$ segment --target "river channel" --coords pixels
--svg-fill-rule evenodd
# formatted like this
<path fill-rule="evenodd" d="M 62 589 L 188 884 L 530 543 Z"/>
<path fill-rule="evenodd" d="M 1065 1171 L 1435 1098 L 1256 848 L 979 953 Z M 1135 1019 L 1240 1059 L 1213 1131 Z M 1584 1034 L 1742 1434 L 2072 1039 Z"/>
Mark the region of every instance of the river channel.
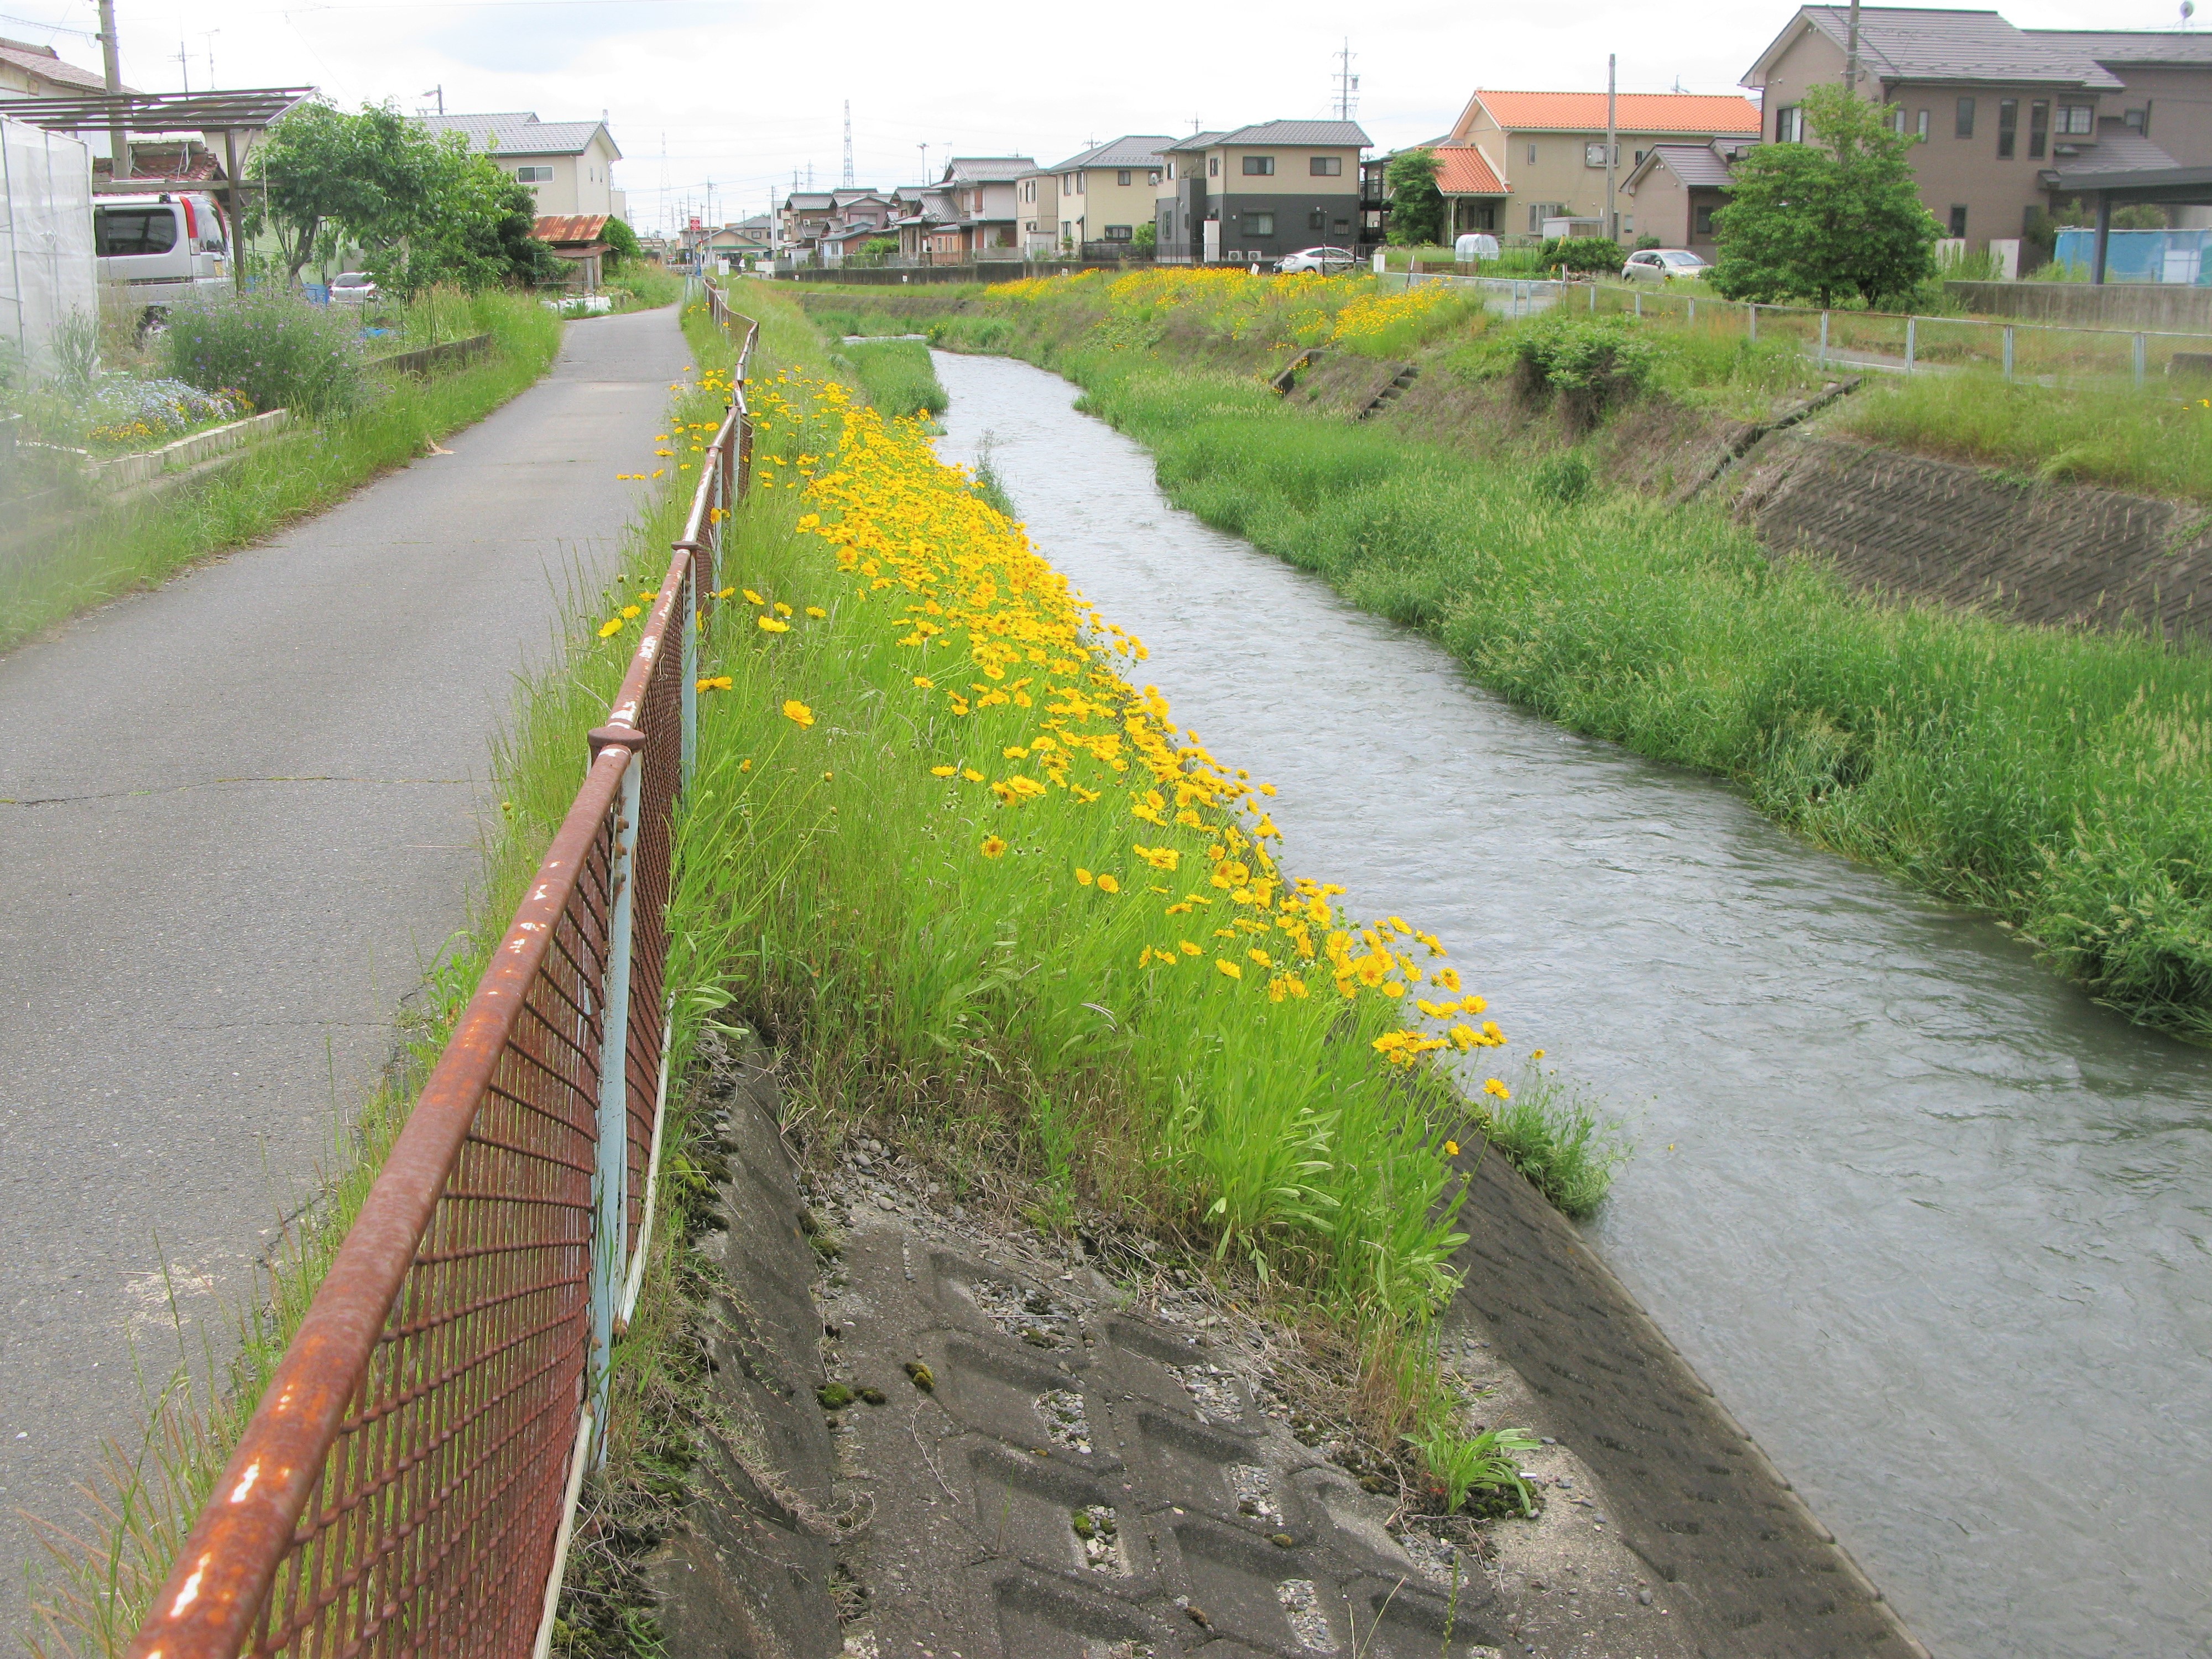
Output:
<path fill-rule="evenodd" d="M 2135 1029 L 2052 977 L 1997 927 L 1942 908 L 1770 825 L 1728 787 L 1562 731 L 1472 685 L 1440 647 L 1347 606 L 1323 583 L 1169 506 L 1141 447 L 1073 409 L 1073 387 L 1024 362 L 936 353 L 951 400 L 941 453 L 967 461 L 980 437 L 1042 553 L 1151 651 L 1148 674 L 1218 758 L 1278 783 L 1289 870 L 1345 884 L 1354 914 L 1399 914 L 1438 933 L 1522 1054 L 1534 1045 L 1631 1121 L 1638 1150 L 1588 1237 L 1942 1659 L 2212 1655 L 2212 1054 Z"/>

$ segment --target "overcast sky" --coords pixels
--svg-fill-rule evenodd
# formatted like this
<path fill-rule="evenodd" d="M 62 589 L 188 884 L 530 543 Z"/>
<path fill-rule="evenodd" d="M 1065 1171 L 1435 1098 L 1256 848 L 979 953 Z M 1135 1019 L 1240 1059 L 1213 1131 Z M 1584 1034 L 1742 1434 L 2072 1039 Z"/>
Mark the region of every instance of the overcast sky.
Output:
<path fill-rule="evenodd" d="M 1376 0 L 1357 6 L 1286 0 L 1265 7 L 1207 0 L 1131 10 L 1027 0 L 979 0 L 948 6 L 889 0 L 775 6 L 687 0 L 117 0 L 125 83 L 144 90 L 199 89 L 222 88 L 313 84 L 344 106 L 390 99 L 406 110 L 429 106 L 436 86 L 452 112 L 533 110 L 547 121 L 606 116 L 624 157 L 617 172 L 640 230 L 662 229 L 712 195 L 717 219 L 757 211 L 811 165 L 817 185 L 839 182 L 844 101 L 850 99 L 857 181 L 913 183 L 953 155 L 1026 155 L 1047 163 L 1123 132 L 1167 132 L 1335 113 L 1337 55 L 1349 30 L 1359 121 L 1383 149 L 1428 139 L 1446 130 L 1474 87 L 1601 90 L 1613 52 L 1622 90 L 1727 93 L 1795 9 L 1771 0 L 1706 0 L 1694 6 L 1632 0 L 1505 5 Z M 72 61 L 98 68 L 96 0 L 0 0 L 0 34 L 53 45 Z M 2002 7 L 2021 27 L 2166 27 L 2177 18 L 2172 0 L 2034 0 Z"/>

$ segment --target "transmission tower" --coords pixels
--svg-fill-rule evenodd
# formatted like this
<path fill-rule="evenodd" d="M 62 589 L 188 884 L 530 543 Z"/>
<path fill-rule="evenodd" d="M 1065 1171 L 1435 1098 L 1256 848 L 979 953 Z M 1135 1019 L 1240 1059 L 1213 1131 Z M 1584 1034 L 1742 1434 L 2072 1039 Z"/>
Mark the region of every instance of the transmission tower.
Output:
<path fill-rule="evenodd" d="M 849 99 L 844 104 L 842 166 L 842 186 L 848 189 L 854 188 L 855 180 L 854 150 Z"/>
<path fill-rule="evenodd" d="M 1352 120 L 1357 113 L 1359 76 L 1352 69 L 1354 55 L 1350 52 L 1347 37 L 1337 56 L 1339 66 L 1334 76 L 1338 118 L 1346 121 Z"/>

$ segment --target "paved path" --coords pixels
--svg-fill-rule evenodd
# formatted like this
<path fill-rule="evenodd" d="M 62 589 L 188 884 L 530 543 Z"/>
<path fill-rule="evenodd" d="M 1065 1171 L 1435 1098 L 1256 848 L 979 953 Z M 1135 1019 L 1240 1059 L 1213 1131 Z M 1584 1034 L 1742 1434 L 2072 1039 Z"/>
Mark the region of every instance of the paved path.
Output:
<path fill-rule="evenodd" d="M 179 1355 L 162 1270 L 185 1316 L 187 1352 L 228 1348 L 229 1311 L 252 1293 L 252 1266 L 306 1198 L 395 1044 L 394 1012 L 426 963 L 465 921 L 491 737 L 508 714 L 516 671 L 547 657 L 562 594 L 579 574 L 595 587 L 611 570 L 640 489 L 614 474 L 643 468 L 686 350 L 672 310 L 577 324 L 551 375 L 447 447 L 275 539 L 97 611 L 0 662 L 0 1650 L 13 1650 L 33 1538 L 18 1510 L 72 1518 L 102 1438 L 131 1436 L 143 1421 L 132 1350 L 157 1383 Z"/>

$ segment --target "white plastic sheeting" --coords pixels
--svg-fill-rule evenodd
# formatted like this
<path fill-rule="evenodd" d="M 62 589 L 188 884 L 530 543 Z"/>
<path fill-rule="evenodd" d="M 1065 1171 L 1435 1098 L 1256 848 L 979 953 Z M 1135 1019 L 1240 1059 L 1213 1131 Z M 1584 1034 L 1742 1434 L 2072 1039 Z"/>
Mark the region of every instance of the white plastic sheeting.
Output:
<path fill-rule="evenodd" d="M 90 155 L 87 145 L 76 139 L 0 116 L 0 351 L 22 350 L 36 366 L 51 367 L 52 343 L 58 326 L 74 313 L 97 316 L 98 297 L 94 249 Z"/>

